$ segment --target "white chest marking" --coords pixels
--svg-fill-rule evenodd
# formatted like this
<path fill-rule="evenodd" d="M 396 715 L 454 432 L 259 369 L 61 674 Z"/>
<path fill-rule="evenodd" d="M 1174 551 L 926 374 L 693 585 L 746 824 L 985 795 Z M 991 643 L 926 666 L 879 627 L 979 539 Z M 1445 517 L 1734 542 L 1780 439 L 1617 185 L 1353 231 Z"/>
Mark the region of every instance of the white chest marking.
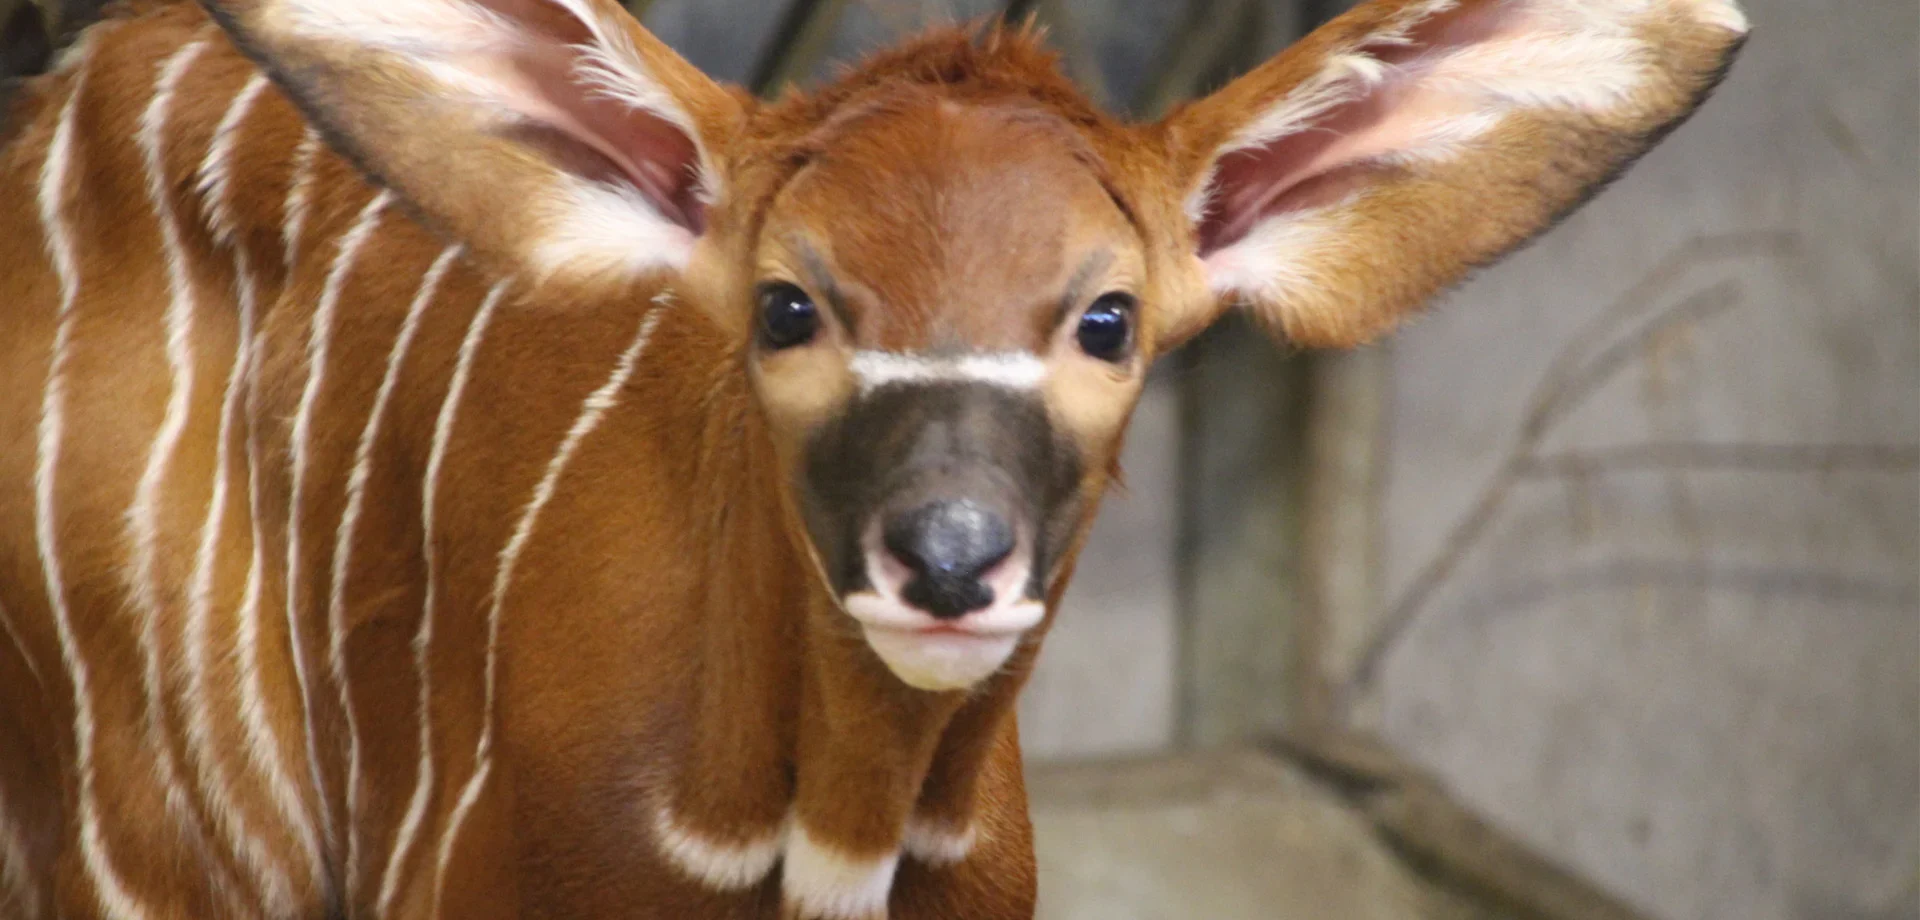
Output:
<path fill-rule="evenodd" d="M 668 859 L 683 873 L 712 889 L 722 891 L 741 891 L 757 886 L 768 876 L 778 861 L 786 844 L 787 828 L 784 824 L 760 839 L 746 842 L 722 842 L 681 825 L 664 804 L 653 811 L 653 832 L 656 843 Z"/>
<path fill-rule="evenodd" d="M 979 834 L 972 824 L 958 831 L 917 819 L 909 821 L 903 843 L 903 851 L 919 862 L 937 868 L 956 864 L 964 860 L 974 849 Z"/>
<path fill-rule="evenodd" d="M 803 920 L 870 920 L 886 916 L 887 903 L 899 858 L 898 852 L 872 857 L 852 856 L 826 843 L 814 840 L 800 822 L 795 821 L 789 834 L 782 873 L 782 886 L 785 902 Z"/>

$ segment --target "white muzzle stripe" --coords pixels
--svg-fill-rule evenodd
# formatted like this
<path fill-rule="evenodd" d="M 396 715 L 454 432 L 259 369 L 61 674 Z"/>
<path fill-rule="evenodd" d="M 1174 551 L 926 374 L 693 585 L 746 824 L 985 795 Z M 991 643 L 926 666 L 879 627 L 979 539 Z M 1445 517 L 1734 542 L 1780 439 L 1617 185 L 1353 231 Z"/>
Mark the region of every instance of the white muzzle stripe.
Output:
<path fill-rule="evenodd" d="M 855 352 L 849 365 L 864 394 L 888 385 L 915 383 L 980 383 L 1022 390 L 1036 389 L 1047 376 L 1047 365 L 1037 356 L 1028 352 L 1000 352 L 939 356 L 871 350 Z"/>

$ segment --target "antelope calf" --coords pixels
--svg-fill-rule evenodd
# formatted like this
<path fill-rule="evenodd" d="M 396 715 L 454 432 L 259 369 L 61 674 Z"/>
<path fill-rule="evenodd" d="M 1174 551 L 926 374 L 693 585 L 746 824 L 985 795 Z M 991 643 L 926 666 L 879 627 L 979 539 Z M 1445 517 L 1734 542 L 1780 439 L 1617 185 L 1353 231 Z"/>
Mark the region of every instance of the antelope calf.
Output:
<path fill-rule="evenodd" d="M 1379 335 L 1435 292 L 1538 232 L 1684 119 L 1716 81 L 1746 30 L 1732 0 L 1373 0 L 1232 84 L 1154 124 L 1124 124 L 1092 108 L 1023 29 L 942 30 L 872 58 L 820 91 L 763 102 L 704 77 L 606 0 L 135 0 L 96 25 L 15 103 L 0 165 L 0 913 L 9 918 L 649 917 L 1014 918 L 1033 914 L 1036 883 L 1013 708 L 1104 490 L 1149 364 L 1237 305 L 1300 346 L 1349 346 Z"/>

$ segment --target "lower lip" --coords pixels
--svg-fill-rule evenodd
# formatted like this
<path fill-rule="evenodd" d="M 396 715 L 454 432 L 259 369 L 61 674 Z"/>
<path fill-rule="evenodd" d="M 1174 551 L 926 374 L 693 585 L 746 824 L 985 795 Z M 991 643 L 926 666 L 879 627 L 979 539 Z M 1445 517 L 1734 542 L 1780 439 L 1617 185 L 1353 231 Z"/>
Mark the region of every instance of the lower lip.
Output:
<path fill-rule="evenodd" d="M 1043 609 L 1035 602 L 1022 602 L 1006 609 L 986 610 L 951 619 L 942 619 L 895 601 L 889 601 L 871 593 L 858 593 L 843 599 L 843 606 L 851 617 L 865 627 L 886 630 L 894 635 L 946 636 L 987 639 L 1001 639 L 1026 633 L 1043 619 Z"/>
<path fill-rule="evenodd" d="M 1020 641 L 1020 634 L 980 634 L 949 627 L 906 629 L 865 626 L 867 641 L 903 681 L 919 689 L 937 691 L 960 689 L 971 686 L 986 678 L 1006 661 Z"/>

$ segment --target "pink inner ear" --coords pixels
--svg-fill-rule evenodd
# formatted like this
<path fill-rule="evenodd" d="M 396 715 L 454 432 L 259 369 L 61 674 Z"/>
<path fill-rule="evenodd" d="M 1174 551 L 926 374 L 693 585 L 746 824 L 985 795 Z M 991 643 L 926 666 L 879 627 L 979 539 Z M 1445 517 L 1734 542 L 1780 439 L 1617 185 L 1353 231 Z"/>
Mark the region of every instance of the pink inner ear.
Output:
<path fill-rule="evenodd" d="M 1199 232 L 1203 256 L 1239 241 L 1264 219 L 1332 204 L 1364 185 L 1379 171 L 1396 168 L 1395 155 L 1418 151 L 1447 122 L 1470 118 L 1488 107 L 1442 85 L 1426 85 L 1422 80 L 1446 54 L 1477 44 L 1495 42 L 1524 30 L 1524 3 L 1484 4 L 1467 12 L 1433 17 L 1414 28 L 1407 42 L 1364 44 L 1351 52 L 1376 59 L 1388 68 L 1385 79 L 1368 85 L 1353 84 L 1353 96 L 1267 143 L 1224 155 L 1216 164 L 1211 191 Z"/>
<path fill-rule="evenodd" d="M 545 0 L 487 0 L 484 7 L 514 26 L 507 51 L 461 60 L 460 68 L 488 85 L 496 102 L 570 149 L 554 151 L 563 168 L 590 179 L 633 185 L 665 218 L 698 234 L 704 227 L 704 207 L 700 199 L 698 150 L 693 139 L 670 119 L 611 96 L 584 76 L 580 67 L 589 61 L 585 49 L 594 39 L 588 28 L 563 9 Z"/>

